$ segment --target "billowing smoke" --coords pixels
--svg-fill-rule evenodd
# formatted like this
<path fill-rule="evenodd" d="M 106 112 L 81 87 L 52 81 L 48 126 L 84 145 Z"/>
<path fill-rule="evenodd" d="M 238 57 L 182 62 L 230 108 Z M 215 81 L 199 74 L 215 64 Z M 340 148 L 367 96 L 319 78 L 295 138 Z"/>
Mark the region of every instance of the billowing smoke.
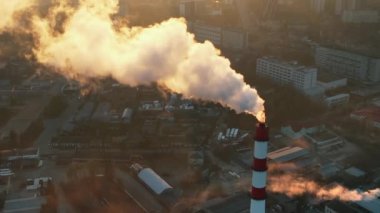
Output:
<path fill-rule="evenodd" d="M 376 189 L 365 192 L 360 192 L 356 190 L 350 190 L 340 185 L 337 185 L 324 187 L 320 185 L 314 181 L 310 180 L 304 178 L 289 174 L 285 174 L 283 175 L 273 175 L 269 176 L 268 191 L 276 193 L 281 193 L 286 195 L 290 197 L 300 196 L 306 194 L 308 194 L 320 200 L 332 200 L 336 199 L 344 201 L 354 201 L 369 200 L 376 199 L 380 194 L 380 189 Z"/>
<path fill-rule="evenodd" d="M 1 17 L 0 20 L 0 33 L 9 30 L 17 25 L 15 21 L 17 20 L 17 15 L 33 5 L 34 1 L 30 0 L 1 0 L 0 3 L 1 3 L 0 10 Z"/>
<path fill-rule="evenodd" d="M 221 56 L 219 51 L 210 42 L 198 43 L 194 40 L 194 36 L 187 32 L 186 20 L 174 18 L 146 28 L 136 27 L 129 27 L 121 22 L 117 22 L 112 19 L 112 15 L 116 14 L 118 10 L 118 0 L 80 0 L 79 5 L 74 8 L 64 1 L 60 1 L 49 9 L 49 15 L 44 18 L 35 15 L 32 21 L 33 25 L 32 30 L 36 40 L 36 44 L 33 52 L 39 62 L 54 69 L 71 78 L 82 80 L 107 77 L 111 76 L 121 83 L 133 86 L 155 82 L 176 92 L 181 93 L 187 97 L 202 99 L 221 103 L 236 110 L 238 113 L 245 112 L 256 115 L 262 122 L 265 118 L 264 113 L 263 99 L 258 95 L 256 90 L 245 83 L 242 75 L 237 73 L 231 68 L 229 60 Z M 63 23 L 62 29 L 57 34 L 56 17 L 62 17 L 62 13 L 67 18 Z M 9 0 L 0 0 L 2 4 Z"/>

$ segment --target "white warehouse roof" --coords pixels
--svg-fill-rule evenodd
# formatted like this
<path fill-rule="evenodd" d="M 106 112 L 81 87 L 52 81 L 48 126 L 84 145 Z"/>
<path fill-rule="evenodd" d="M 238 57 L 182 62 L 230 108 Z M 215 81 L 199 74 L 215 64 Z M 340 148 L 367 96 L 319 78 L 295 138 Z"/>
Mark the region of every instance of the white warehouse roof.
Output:
<path fill-rule="evenodd" d="M 156 173 L 151 169 L 149 168 L 143 168 L 138 174 L 139 179 L 141 180 L 151 189 L 157 194 L 161 194 L 163 192 L 167 189 L 171 189 L 172 187 Z"/>
<path fill-rule="evenodd" d="M 308 155 L 308 151 L 307 150 L 300 147 L 286 147 L 269 153 L 267 158 L 276 162 L 285 162 L 293 160 L 297 158 L 302 157 Z"/>

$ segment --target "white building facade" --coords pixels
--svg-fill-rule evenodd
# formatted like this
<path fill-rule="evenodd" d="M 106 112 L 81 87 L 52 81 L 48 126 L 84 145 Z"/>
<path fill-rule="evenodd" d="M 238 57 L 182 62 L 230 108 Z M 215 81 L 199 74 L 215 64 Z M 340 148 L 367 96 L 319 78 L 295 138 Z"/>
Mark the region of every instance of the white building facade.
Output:
<path fill-rule="evenodd" d="M 315 62 L 317 66 L 328 71 L 354 80 L 377 82 L 380 81 L 380 64 L 379 59 L 372 58 L 362 55 L 345 51 L 329 48 L 318 46 L 315 51 Z"/>
<path fill-rule="evenodd" d="M 247 43 L 247 34 L 245 31 L 238 29 L 225 28 L 209 25 L 202 23 L 192 22 L 188 22 L 188 27 L 190 32 L 194 33 L 196 40 L 200 42 L 209 41 L 217 47 L 222 48 L 233 50 L 242 50 L 246 47 Z"/>
<path fill-rule="evenodd" d="M 297 90 L 306 91 L 316 87 L 317 77 L 317 68 L 311 68 L 299 65 L 295 62 L 283 62 L 271 57 L 264 57 L 257 60 L 257 64 L 256 71 L 258 75 L 269 78 L 281 84 L 286 84 L 294 86 Z"/>

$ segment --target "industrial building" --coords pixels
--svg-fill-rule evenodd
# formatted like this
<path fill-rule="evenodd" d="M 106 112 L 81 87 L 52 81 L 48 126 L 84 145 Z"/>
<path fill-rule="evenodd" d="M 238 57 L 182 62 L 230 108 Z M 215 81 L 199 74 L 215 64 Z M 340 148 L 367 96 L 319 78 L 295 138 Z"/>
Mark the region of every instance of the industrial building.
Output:
<path fill-rule="evenodd" d="M 171 186 L 163 179 L 153 170 L 150 168 L 144 168 L 140 165 L 136 163 L 131 166 L 131 169 L 135 170 L 137 173 L 137 178 L 152 192 L 153 192 L 157 200 L 165 206 L 165 207 L 170 208 L 174 206 L 178 200 L 182 193 L 182 191 L 177 189 L 175 189 Z"/>
<path fill-rule="evenodd" d="M 281 61 L 275 58 L 271 57 L 264 57 L 257 60 L 256 73 L 261 76 L 269 78 L 281 84 L 292 85 L 297 89 L 307 94 L 314 95 L 323 94 L 324 90 L 317 85 L 317 69 L 312 67 L 307 67 L 300 65 L 296 62 L 289 62 Z"/>
<path fill-rule="evenodd" d="M 326 152 L 331 149 L 335 149 L 340 147 L 344 145 L 344 139 L 327 128 L 323 125 L 311 125 L 309 126 L 304 126 L 297 128 L 290 126 L 286 126 L 281 128 L 281 132 L 285 135 L 293 139 L 305 138 L 312 146 L 313 149 L 318 152 Z"/>
<path fill-rule="evenodd" d="M 41 165 L 42 165 L 42 161 L 40 160 L 39 149 L 37 148 L 29 148 L 27 149 L 22 149 L 4 150 L 0 151 L 0 158 L 1 166 L 9 168 L 16 168 L 18 169 L 26 167 L 37 167 Z"/>
<path fill-rule="evenodd" d="M 139 179 L 144 183 L 157 195 L 164 193 L 164 191 L 168 190 L 173 189 L 171 186 L 156 173 L 151 169 L 149 168 L 144 168 L 139 171 L 138 174 Z"/>
<path fill-rule="evenodd" d="M 269 153 L 268 155 L 268 159 L 274 162 L 279 163 L 283 163 L 291 161 L 302 158 L 308 156 L 309 152 L 305 149 L 300 147 L 286 147 Z"/>
<path fill-rule="evenodd" d="M 317 46 L 315 50 L 315 61 L 316 65 L 325 70 L 353 80 L 359 80 L 365 82 L 376 82 L 380 81 L 380 59 L 370 57 L 363 55 L 341 50 L 319 46 Z"/>
<path fill-rule="evenodd" d="M 336 149 L 344 145 L 344 139 L 339 136 L 330 130 L 324 127 L 320 127 L 315 131 L 309 132 L 304 135 L 311 143 L 316 151 L 320 153 L 323 152 L 327 152 L 333 149 Z"/>

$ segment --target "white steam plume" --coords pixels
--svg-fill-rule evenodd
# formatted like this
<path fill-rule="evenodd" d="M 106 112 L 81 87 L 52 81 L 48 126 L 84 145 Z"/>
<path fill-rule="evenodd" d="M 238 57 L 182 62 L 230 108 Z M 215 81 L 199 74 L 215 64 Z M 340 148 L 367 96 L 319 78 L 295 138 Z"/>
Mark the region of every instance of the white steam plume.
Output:
<path fill-rule="evenodd" d="M 276 193 L 280 193 L 285 194 L 290 197 L 298 196 L 306 194 L 309 194 L 321 200 L 332 200 L 336 199 L 344 201 L 354 201 L 369 200 L 376 199 L 380 194 L 380 189 L 376 189 L 365 192 L 360 192 L 356 190 L 350 190 L 340 185 L 336 185 L 331 187 L 324 187 L 320 185 L 314 181 L 310 180 L 304 178 L 289 174 L 282 175 L 273 175 L 269 176 L 268 191 Z"/>
<path fill-rule="evenodd" d="M 15 27 L 17 24 L 16 22 L 18 13 L 21 12 L 34 4 L 34 0 L 0 0 L 0 33 Z"/>
<path fill-rule="evenodd" d="M 259 97 L 256 90 L 245 83 L 242 75 L 235 72 L 230 66 L 229 60 L 221 56 L 219 51 L 210 42 L 198 43 L 194 41 L 194 36 L 187 32 L 186 20 L 180 19 L 172 19 L 146 28 L 136 27 L 130 27 L 113 21 L 110 16 L 118 12 L 118 0 L 79 0 L 79 7 L 73 8 L 64 3 L 66 1 L 59 1 L 59 6 L 50 9 L 50 14 L 45 18 L 41 18 L 36 15 L 33 19 L 33 33 L 37 40 L 34 54 L 40 63 L 53 67 L 61 73 L 72 78 L 85 79 L 111 76 L 121 83 L 134 86 L 156 82 L 174 91 L 184 94 L 185 96 L 218 102 L 228 106 L 239 112 L 245 112 L 264 117 L 263 112 L 263 99 Z M 62 33 L 58 33 L 53 30 L 57 13 L 66 13 L 68 18 L 64 24 Z"/>

